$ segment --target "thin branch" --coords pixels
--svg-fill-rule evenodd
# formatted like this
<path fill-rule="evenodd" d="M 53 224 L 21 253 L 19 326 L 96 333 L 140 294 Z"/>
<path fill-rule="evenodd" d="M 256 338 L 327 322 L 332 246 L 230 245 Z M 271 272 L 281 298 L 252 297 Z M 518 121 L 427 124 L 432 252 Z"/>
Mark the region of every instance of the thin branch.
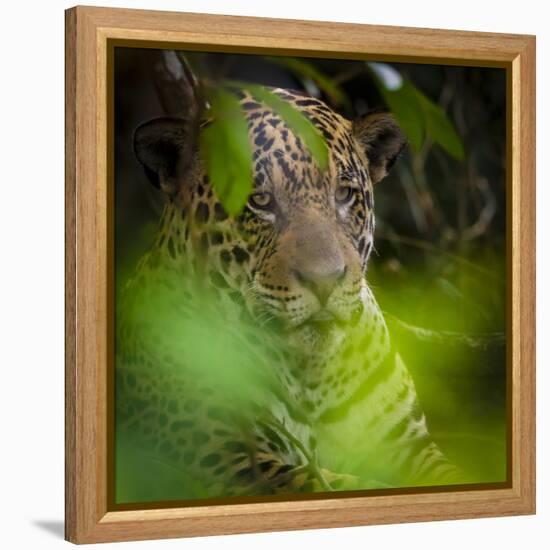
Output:
<path fill-rule="evenodd" d="M 384 312 L 384 316 L 391 324 L 399 329 L 412 335 L 419 340 L 432 343 L 439 343 L 463 345 L 470 348 L 483 350 L 495 347 L 503 347 L 506 342 L 505 334 L 501 332 L 478 334 L 454 332 L 455 331 L 436 331 L 412 325 L 401 320 L 389 313 Z"/>
<path fill-rule="evenodd" d="M 482 209 L 477 220 L 471 225 L 465 228 L 462 235 L 464 240 L 472 240 L 484 234 L 488 228 L 497 211 L 497 206 L 495 197 L 486 179 L 484 178 L 478 178 L 476 182 L 477 187 L 485 201 L 485 204 Z"/>
<path fill-rule="evenodd" d="M 434 253 L 438 253 L 447 257 L 459 264 L 463 265 L 484 275 L 485 276 L 494 280 L 500 281 L 499 277 L 490 271 L 455 254 L 439 248 L 428 242 L 413 238 L 403 236 L 392 232 L 392 233 L 376 233 L 376 239 L 379 239 L 402 244 L 414 247 Z"/>

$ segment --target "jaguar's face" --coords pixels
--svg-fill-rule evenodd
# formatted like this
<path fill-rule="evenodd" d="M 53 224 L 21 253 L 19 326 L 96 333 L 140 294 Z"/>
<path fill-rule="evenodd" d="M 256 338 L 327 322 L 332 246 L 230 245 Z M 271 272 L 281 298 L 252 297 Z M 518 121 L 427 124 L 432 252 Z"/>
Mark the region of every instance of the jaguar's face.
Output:
<path fill-rule="evenodd" d="M 199 212 L 204 234 L 201 240 L 207 251 L 208 263 L 215 267 L 217 281 L 240 292 L 248 308 L 260 320 L 276 319 L 288 330 L 349 322 L 360 315 L 363 306 L 361 297 L 367 261 L 371 250 L 374 230 L 373 185 L 387 173 L 404 144 L 404 139 L 393 118 L 386 114 L 374 114 L 353 122 L 344 119 L 320 101 L 282 90 L 275 90 L 285 99 L 304 112 L 323 134 L 329 149 L 329 166 L 322 172 L 301 140 L 278 114 L 243 93 L 241 103 L 249 122 L 249 133 L 254 152 L 254 190 L 243 213 L 236 219 L 227 218 L 211 189 L 200 160 L 187 158 L 180 152 L 178 161 L 150 163 L 151 151 L 183 151 L 186 132 L 184 121 L 148 123 L 136 131 L 136 152 L 148 171 L 156 173 L 162 187 L 175 189 L 183 208 L 190 209 L 192 215 Z M 166 147 L 167 139 L 173 146 Z"/>
<path fill-rule="evenodd" d="M 361 308 L 360 294 L 364 270 L 371 247 L 374 223 L 371 182 L 366 161 L 352 132 L 352 125 L 320 103 L 314 102 L 309 107 L 322 106 L 330 121 L 325 130 L 330 153 L 328 170 L 321 172 L 300 139 L 272 112 L 253 119 L 250 129 L 252 143 L 256 144 L 255 189 L 241 223 L 247 233 L 259 236 L 251 262 L 250 299 L 257 310 L 283 321 L 285 327 L 293 329 L 307 322 L 323 324 L 335 321 L 349 321 Z"/>

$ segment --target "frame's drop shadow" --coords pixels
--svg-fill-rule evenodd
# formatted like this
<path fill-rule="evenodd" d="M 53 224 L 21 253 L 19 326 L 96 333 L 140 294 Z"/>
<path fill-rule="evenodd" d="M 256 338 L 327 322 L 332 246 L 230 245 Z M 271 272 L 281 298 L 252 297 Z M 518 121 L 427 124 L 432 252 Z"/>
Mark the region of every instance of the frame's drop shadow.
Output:
<path fill-rule="evenodd" d="M 34 526 L 38 527 L 52 535 L 58 538 L 64 539 L 64 521 L 60 520 L 34 520 L 33 523 Z"/>

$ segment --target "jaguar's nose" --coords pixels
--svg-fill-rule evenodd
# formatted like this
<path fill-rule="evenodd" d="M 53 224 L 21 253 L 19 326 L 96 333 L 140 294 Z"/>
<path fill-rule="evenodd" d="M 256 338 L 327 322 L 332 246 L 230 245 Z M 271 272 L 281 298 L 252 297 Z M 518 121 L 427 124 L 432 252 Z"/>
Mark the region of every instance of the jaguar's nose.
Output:
<path fill-rule="evenodd" d="M 332 266 L 332 270 L 298 269 L 294 269 L 295 278 L 300 282 L 300 284 L 312 292 L 319 300 L 321 306 L 325 306 L 330 296 L 336 287 L 345 277 L 347 269 L 346 265 L 342 262 L 336 266 Z"/>

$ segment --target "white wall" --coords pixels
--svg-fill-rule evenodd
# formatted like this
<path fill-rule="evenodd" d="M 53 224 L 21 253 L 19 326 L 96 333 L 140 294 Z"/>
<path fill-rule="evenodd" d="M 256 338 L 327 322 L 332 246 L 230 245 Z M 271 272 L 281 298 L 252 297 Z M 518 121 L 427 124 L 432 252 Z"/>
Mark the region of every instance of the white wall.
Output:
<path fill-rule="evenodd" d="M 2 8 L 0 83 L 1 194 L 0 199 L 0 317 L 2 324 L 0 356 L 2 424 L 0 451 L 2 479 L 0 486 L 0 539 L 4 548 L 53 548 L 62 546 L 63 486 L 63 124 L 64 9 L 72 4 L 64 0 L 34 1 L 4 1 Z M 538 218 L 539 266 L 538 445 L 538 516 L 318 531 L 142 543 L 139 548 L 214 548 L 223 543 L 225 548 L 277 548 L 283 545 L 338 547 L 455 549 L 491 547 L 496 549 L 549 548 L 540 538 L 549 534 L 548 464 L 549 404 L 543 392 L 548 390 L 549 376 L 545 369 L 550 358 L 548 328 L 543 311 L 550 308 L 549 267 L 546 238 L 550 238 L 550 218 L 545 211 L 550 203 L 549 174 L 545 161 L 548 150 L 548 103 L 550 96 L 548 77 L 549 38 L 548 19 L 543 16 L 544 2 L 533 0 L 514 2 L 466 0 L 459 2 L 416 0 L 339 0 L 310 2 L 291 0 L 234 0 L 227 2 L 210 0 L 110 2 L 106 0 L 89 4 L 246 15 L 538 34 Z"/>

